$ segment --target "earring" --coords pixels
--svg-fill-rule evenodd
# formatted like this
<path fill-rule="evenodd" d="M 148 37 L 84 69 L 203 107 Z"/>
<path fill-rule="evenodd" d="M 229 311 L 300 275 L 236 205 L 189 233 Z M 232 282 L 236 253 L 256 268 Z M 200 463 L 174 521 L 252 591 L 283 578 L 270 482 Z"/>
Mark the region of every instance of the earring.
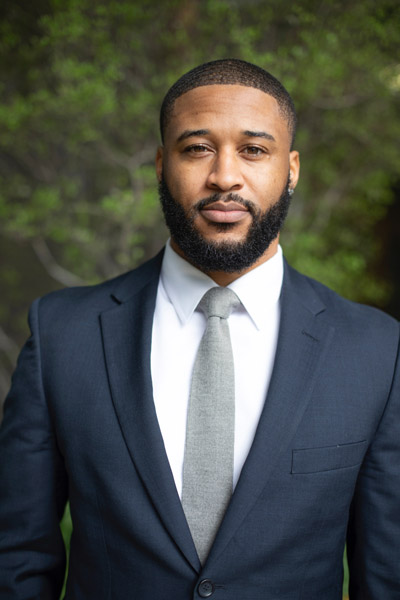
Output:
<path fill-rule="evenodd" d="M 294 193 L 294 189 L 293 188 L 289 188 L 288 192 L 290 197 L 293 196 Z"/>

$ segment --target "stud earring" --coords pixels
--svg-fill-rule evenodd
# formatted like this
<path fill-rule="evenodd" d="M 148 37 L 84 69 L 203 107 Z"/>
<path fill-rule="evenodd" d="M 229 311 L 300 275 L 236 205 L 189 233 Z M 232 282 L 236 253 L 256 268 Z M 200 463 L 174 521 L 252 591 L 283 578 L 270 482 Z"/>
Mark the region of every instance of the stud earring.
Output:
<path fill-rule="evenodd" d="M 289 188 L 288 193 L 290 197 L 293 196 L 294 192 L 294 189 L 293 188 Z"/>

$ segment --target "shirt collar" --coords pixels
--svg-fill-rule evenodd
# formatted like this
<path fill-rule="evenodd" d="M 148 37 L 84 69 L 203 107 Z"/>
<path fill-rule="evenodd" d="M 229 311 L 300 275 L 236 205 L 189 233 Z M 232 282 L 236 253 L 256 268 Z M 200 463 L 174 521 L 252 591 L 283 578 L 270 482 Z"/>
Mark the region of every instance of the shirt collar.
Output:
<path fill-rule="evenodd" d="M 218 286 L 211 278 L 178 255 L 172 248 L 168 239 L 165 251 L 161 271 L 161 280 L 168 298 L 173 305 L 180 320 L 184 324 L 189 320 L 204 294 L 212 287 Z M 228 286 L 236 293 L 245 309 L 258 329 L 262 329 L 268 317 L 268 309 L 278 302 L 281 290 L 283 277 L 283 260 L 281 247 L 279 245 L 277 253 L 269 260 L 235 280 Z"/>

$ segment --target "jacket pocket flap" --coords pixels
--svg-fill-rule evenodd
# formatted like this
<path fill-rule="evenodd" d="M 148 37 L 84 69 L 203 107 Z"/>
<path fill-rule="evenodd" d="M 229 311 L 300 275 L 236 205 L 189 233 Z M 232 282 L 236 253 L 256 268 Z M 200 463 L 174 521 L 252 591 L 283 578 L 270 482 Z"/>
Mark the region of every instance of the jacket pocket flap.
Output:
<path fill-rule="evenodd" d="M 303 474 L 327 471 L 350 467 L 358 465 L 362 462 L 364 454 L 366 450 L 366 440 L 363 441 L 332 446 L 304 449 L 294 449 L 292 452 L 292 465 L 291 474 Z"/>

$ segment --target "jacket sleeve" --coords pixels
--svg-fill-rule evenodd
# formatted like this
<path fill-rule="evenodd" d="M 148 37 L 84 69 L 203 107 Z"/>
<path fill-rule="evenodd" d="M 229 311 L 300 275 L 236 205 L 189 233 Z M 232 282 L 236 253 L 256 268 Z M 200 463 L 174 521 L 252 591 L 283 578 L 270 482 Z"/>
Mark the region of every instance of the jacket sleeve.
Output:
<path fill-rule="evenodd" d="M 398 353 L 396 366 L 385 410 L 367 454 L 358 479 L 351 510 L 348 533 L 348 558 L 350 574 L 349 594 L 351 600 L 368 600 L 400 598 L 400 361 Z"/>
<path fill-rule="evenodd" d="M 2 600 L 16 599 L 21 600 L 58 600 L 65 572 L 65 550 L 59 525 L 67 500 L 67 479 L 61 455 L 58 449 L 42 383 L 38 309 L 39 305 L 38 299 L 32 306 L 29 319 L 32 334 L 21 353 L 10 391 L 5 403 L 3 420 L 0 431 L 0 596 Z"/>

